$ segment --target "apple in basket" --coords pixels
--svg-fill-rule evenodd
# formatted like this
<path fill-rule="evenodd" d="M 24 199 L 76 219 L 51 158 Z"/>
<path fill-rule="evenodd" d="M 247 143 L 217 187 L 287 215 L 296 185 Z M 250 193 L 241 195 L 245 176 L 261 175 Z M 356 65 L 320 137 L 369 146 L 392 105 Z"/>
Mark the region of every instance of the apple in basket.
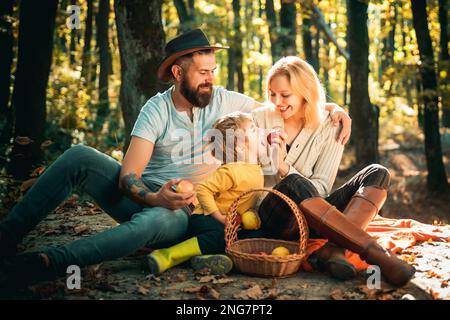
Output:
<path fill-rule="evenodd" d="M 252 210 L 248 210 L 241 215 L 243 229 L 248 230 L 256 230 L 260 228 L 261 223 L 260 219 L 258 215 L 255 211 Z"/>
<path fill-rule="evenodd" d="M 273 250 L 271 254 L 271 255 L 278 256 L 286 256 L 291 254 L 289 250 L 285 247 L 281 246 L 274 248 Z"/>

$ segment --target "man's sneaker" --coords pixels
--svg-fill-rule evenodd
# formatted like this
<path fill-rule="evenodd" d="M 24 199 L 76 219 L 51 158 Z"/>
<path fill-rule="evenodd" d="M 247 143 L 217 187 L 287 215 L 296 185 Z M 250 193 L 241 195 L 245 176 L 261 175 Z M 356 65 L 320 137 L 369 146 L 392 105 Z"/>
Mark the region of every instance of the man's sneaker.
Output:
<path fill-rule="evenodd" d="M 206 268 L 210 270 L 211 274 L 218 275 L 222 274 L 226 274 L 232 270 L 233 266 L 233 262 L 228 256 L 224 255 L 216 254 L 218 255 L 204 255 L 196 256 L 191 259 L 191 265 L 194 270 L 198 270 Z"/>
<path fill-rule="evenodd" d="M 49 262 L 47 257 L 41 253 L 37 252 L 29 252 L 27 253 L 23 253 L 5 261 L 3 265 L 3 271 L 6 275 L 5 279 L 1 280 L 4 282 L 0 286 L 12 286 L 18 288 L 27 286 L 42 281 L 55 280 L 57 276 L 49 265 Z"/>

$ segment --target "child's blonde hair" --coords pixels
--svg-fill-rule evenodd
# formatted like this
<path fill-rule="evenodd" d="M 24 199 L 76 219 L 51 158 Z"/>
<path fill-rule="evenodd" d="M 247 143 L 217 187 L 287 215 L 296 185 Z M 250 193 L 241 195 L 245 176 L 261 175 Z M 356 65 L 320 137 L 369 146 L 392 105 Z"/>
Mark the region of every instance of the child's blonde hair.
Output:
<path fill-rule="evenodd" d="M 272 66 L 268 73 L 266 87 L 267 100 L 270 101 L 269 92 L 269 86 L 272 79 L 277 76 L 283 76 L 287 77 L 293 91 L 296 95 L 305 99 L 305 126 L 311 128 L 316 128 L 320 125 L 322 112 L 324 110 L 326 101 L 324 88 L 321 84 L 316 72 L 312 66 L 301 58 L 294 56 L 288 56 L 280 59 Z"/>
<path fill-rule="evenodd" d="M 235 148 L 238 138 L 236 135 L 236 133 L 242 126 L 246 121 L 253 121 L 251 114 L 241 112 L 237 112 L 233 112 L 221 117 L 214 123 L 212 128 L 216 130 L 217 135 L 213 135 L 214 139 L 210 143 L 215 143 L 215 147 L 212 151 L 212 155 L 218 159 L 225 161 L 226 159 L 230 159 L 230 157 L 227 157 L 227 152 L 233 152 L 233 161 L 237 161 L 237 152 Z M 227 140 L 229 144 L 230 142 L 228 139 L 234 138 L 232 145 L 234 150 L 230 150 L 227 147 Z M 223 155 L 223 159 L 219 158 Z M 219 156 L 218 151 L 220 151 L 220 155 Z M 215 140 L 219 138 L 219 141 Z"/>

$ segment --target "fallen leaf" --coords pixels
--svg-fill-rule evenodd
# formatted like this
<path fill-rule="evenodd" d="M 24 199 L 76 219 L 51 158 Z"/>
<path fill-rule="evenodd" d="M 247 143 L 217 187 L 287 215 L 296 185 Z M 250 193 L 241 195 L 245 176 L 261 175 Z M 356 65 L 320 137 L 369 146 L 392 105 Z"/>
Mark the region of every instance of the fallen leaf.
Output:
<path fill-rule="evenodd" d="M 263 293 L 259 285 L 254 285 L 254 286 L 248 289 L 241 292 L 242 293 L 236 294 L 235 293 L 234 298 L 239 299 L 261 299 L 263 295 Z"/>
<path fill-rule="evenodd" d="M 435 291 L 431 289 L 430 288 L 430 293 L 431 297 L 435 300 L 439 300 L 441 299 L 440 294 L 440 293 Z"/>
<path fill-rule="evenodd" d="M 450 280 L 443 280 L 441 283 L 441 288 L 445 288 L 448 287 L 448 281 Z"/>
<path fill-rule="evenodd" d="M 187 276 L 184 274 L 177 274 L 175 277 L 175 281 L 178 282 L 183 282 L 187 280 Z"/>
<path fill-rule="evenodd" d="M 27 180 L 22 183 L 20 187 L 20 190 L 23 194 L 26 191 L 36 182 L 37 178 L 33 178 L 28 180 Z"/>
<path fill-rule="evenodd" d="M 138 286 L 138 290 L 137 290 L 139 294 L 146 295 L 149 293 L 149 289 L 145 288 L 142 286 Z"/>
<path fill-rule="evenodd" d="M 49 140 L 44 141 L 41 145 L 41 149 L 44 149 L 48 147 L 53 144 L 53 141 Z"/>
<path fill-rule="evenodd" d="M 17 136 L 15 139 L 15 143 L 16 143 L 20 145 L 27 145 L 35 141 L 33 141 L 33 140 L 28 137 L 21 136 Z"/>
<path fill-rule="evenodd" d="M 235 281 L 235 280 L 228 278 L 220 278 L 222 279 L 217 279 L 213 280 L 213 284 L 227 284 Z"/>
<path fill-rule="evenodd" d="M 31 174 L 32 177 L 37 177 L 39 176 L 45 171 L 46 167 L 47 166 L 42 166 L 40 167 L 39 167 L 33 170 L 33 172 Z"/>
<path fill-rule="evenodd" d="M 208 276 L 204 276 L 199 278 L 198 281 L 198 282 L 203 283 L 211 282 L 217 279 L 216 278 L 216 277 L 212 275 Z"/>
<path fill-rule="evenodd" d="M 182 289 L 182 292 L 189 293 L 196 293 L 201 291 L 199 290 L 203 287 L 201 286 L 197 286 L 199 287 L 190 287 Z"/>
<path fill-rule="evenodd" d="M 220 295 L 220 293 L 216 290 L 213 288 L 209 288 L 208 295 L 210 297 L 215 300 L 219 299 Z"/>
<path fill-rule="evenodd" d="M 337 289 L 337 290 L 332 291 L 330 295 L 330 297 L 334 300 L 344 300 L 344 298 L 343 294 L 341 290 Z"/>
<path fill-rule="evenodd" d="M 89 227 L 86 224 L 82 224 L 74 227 L 74 231 L 76 235 L 80 235 L 89 231 Z"/>
<path fill-rule="evenodd" d="M 426 272 L 426 277 L 429 278 L 442 278 L 442 276 L 438 274 L 431 270 L 430 270 Z"/>

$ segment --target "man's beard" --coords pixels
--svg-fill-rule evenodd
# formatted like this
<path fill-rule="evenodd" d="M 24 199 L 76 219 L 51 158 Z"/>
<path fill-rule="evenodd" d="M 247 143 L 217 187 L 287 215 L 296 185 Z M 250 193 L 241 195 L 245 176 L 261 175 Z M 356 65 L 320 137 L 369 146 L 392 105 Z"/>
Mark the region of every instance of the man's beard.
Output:
<path fill-rule="evenodd" d="M 180 84 L 180 91 L 186 100 L 196 107 L 202 108 L 206 107 L 209 103 L 211 99 L 212 93 L 212 84 L 206 84 L 204 83 L 199 85 L 196 90 L 193 90 L 188 78 L 184 77 Z M 200 91 L 201 88 L 210 88 L 209 92 L 201 93 Z"/>

